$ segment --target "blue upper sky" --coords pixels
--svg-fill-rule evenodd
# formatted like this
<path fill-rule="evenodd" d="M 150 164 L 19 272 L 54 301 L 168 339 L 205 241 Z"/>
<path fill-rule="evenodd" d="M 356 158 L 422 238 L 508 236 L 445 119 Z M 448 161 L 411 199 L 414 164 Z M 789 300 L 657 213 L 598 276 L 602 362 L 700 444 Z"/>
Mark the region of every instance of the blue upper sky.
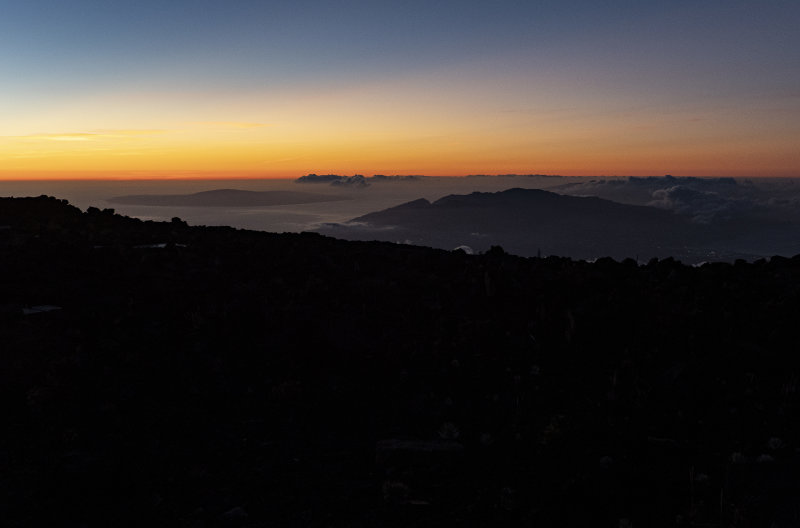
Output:
<path fill-rule="evenodd" d="M 29 0 L 5 3 L 0 21 L 0 62 L 7 73 L 28 75 L 55 83 L 86 82 L 155 74 L 155 78 L 169 77 L 170 70 L 204 79 L 213 75 L 209 67 L 219 68 L 219 82 L 280 82 L 334 78 L 351 79 L 401 70 L 434 68 L 475 59 L 507 58 L 515 64 L 552 64 L 592 71 L 604 66 L 634 82 L 638 73 L 668 81 L 671 76 L 713 84 L 726 75 L 729 90 L 762 84 L 764 74 L 774 77 L 772 85 L 787 87 L 800 80 L 800 2 L 768 0 L 764 2 L 720 1 L 590 1 L 480 2 L 463 0 L 430 2 L 318 1 L 137 1 L 92 0 L 51 1 Z M 3 76 L 14 85 L 26 81 Z"/>
<path fill-rule="evenodd" d="M 0 18 L 0 120 L 22 124 L 22 115 L 32 109 L 113 92 L 137 93 L 265 94 L 292 91 L 351 90 L 361 84 L 423 78 L 427 84 L 419 90 L 450 90 L 453 101 L 461 98 L 458 85 L 471 92 L 473 106 L 492 99 L 505 101 L 509 111 L 530 112 L 532 92 L 549 96 L 548 111 L 565 105 L 600 114 L 610 109 L 646 112 L 648 108 L 751 107 L 762 109 L 767 99 L 793 113 L 800 90 L 800 2 L 794 1 L 563 1 L 309 1 L 107 0 L 5 1 Z M 754 124 L 768 122 L 762 112 Z M 13 135 L 13 130 L 0 130 L 0 135 Z"/>

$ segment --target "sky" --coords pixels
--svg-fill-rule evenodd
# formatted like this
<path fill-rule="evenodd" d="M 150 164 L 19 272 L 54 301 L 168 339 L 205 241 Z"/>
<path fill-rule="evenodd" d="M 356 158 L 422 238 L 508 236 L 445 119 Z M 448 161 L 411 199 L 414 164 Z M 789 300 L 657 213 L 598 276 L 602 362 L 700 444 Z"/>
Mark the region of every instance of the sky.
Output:
<path fill-rule="evenodd" d="M 0 0 L 0 178 L 71 177 L 177 177 L 212 176 L 296 177 L 306 173 L 462 175 L 466 174 L 537 173 L 572 175 L 800 176 L 800 3 L 796 0 L 548 1 L 396 1 L 117 0 Z"/>

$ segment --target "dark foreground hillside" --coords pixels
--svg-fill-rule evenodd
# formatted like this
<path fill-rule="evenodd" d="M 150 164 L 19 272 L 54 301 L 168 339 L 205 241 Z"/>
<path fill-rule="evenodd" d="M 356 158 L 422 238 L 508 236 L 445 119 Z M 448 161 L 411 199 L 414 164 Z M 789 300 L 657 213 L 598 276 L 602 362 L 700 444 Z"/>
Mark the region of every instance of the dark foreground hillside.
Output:
<path fill-rule="evenodd" d="M 347 242 L 310 234 L 275 234 L 137 221 L 94 209 L 85 214 L 59 200 L 0 198 L 0 516 L 3 526 L 249 526 L 253 527 L 396 526 L 800 526 L 800 451 L 798 322 L 800 318 L 800 258 L 687 267 L 671 260 L 582 263 L 559 258 L 523 259 L 496 249 L 479 256 L 395 244 Z"/>

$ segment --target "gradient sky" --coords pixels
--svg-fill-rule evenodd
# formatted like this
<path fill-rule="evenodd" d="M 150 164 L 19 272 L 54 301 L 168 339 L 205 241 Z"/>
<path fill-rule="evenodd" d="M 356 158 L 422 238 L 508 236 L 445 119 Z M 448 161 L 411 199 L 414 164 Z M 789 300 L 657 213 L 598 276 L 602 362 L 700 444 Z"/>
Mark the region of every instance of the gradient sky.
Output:
<path fill-rule="evenodd" d="M 475 173 L 549 173 L 568 175 L 678 174 L 682 175 L 800 176 L 800 4 L 797 0 L 556 1 L 353 1 L 157 0 L 3 0 L 0 18 L 0 173 L 4 177 L 125 174 L 196 175 L 202 172 L 292 178 L 310 172 L 452 175 Z"/>

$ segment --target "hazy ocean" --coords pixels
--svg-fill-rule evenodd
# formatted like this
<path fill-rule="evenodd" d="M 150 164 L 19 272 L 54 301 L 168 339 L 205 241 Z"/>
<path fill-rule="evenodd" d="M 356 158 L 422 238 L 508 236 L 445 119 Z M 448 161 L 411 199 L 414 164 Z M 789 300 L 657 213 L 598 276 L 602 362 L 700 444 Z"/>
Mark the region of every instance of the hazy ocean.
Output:
<path fill-rule="evenodd" d="M 434 200 L 450 194 L 462 194 L 476 191 L 493 192 L 515 187 L 544 189 L 576 180 L 575 178 L 546 178 L 518 176 L 512 177 L 425 178 L 413 181 L 377 181 L 366 187 L 336 187 L 325 183 L 301 184 L 291 179 L 239 180 L 121 180 L 108 181 L 86 180 L 60 181 L 0 181 L 0 196 L 31 196 L 48 195 L 64 199 L 83 210 L 89 207 L 110 208 L 121 214 L 147 220 L 168 220 L 177 216 L 193 225 L 227 225 L 239 228 L 277 232 L 299 232 L 313 229 L 321 224 L 331 222 L 343 222 L 367 213 L 381 210 L 420 198 Z M 233 189 L 259 191 L 304 191 L 331 195 L 345 200 L 304 204 L 252 207 L 175 207 L 128 205 L 109 203 L 110 198 L 126 195 L 157 194 L 188 194 L 217 189 Z"/>
<path fill-rule="evenodd" d="M 800 226 L 800 179 L 674 178 L 670 176 L 639 178 L 544 177 L 540 176 L 485 176 L 481 177 L 430 177 L 411 180 L 372 180 L 368 186 L 332 185 L 328 183 L 298 183 L 294 180 L 144 180 L 0 181 L 0 196 L 31 196 L 48 195 L 67 200 L 82 210 L 92 206 L 102 209 L 113 208 L 117 213 L 146 220 L 167 221 L 177 216 L 192 225 L 225 225 L 238 228 L 276 232 L 296 232 L 316 230 L 326 223 L 340 224 L 360 216 L 422 198 L 433 201 L 448 195 L 501 191 L 513 188 L 543 189 L 574 196 L 592 196 L 624 204 L 654 207 L 669 210 L 697 224 L 697 229 L 707 233 L 708 240 L 698 247 L 686 245 L 670 250 L 672 255 L 688 262 L 699 262 L 707 260 L 768 257 L 772 255 L 792 256 L 800 253 L 800 240 L 796 237 Z M 190 194 L 221 189 L 260 191 L 290 191 L 329 195 L 332 200 L 302 204 L 234 207 L 129 205 L 109 202 L 114 197 L 130 195 Z M 505 244 L 511 248 L 527 236 L 525 232 L 496 234 L 494 239 L 475 242 L 472 238 L 442 241 L 438 245 L 455 247 L 465 244 L 482 251 L 504 236 Z M 350 226 L 343 231 L 332 228 L 323 229 L 324 234 L 346 238 L 386 239 L 373 233 L 360 234 Z M 577 236 L 557 222 L 548 229 L 565 240 Z M 629 248 L 630 255 L 638 254 L 643 241 L 638 241 Z M 614 232 L 606 232 L 600 237 L 608 243 L 616 236 Z M 437 233 L 437 225 L 428 225 L 427 233 Z M 415 243 L 413 237 L 394 240 Z M 564 211 L 565 219 L 570 217 L 571 211 Z M 429 240 L 422 245 L 437 245 Z"/>

